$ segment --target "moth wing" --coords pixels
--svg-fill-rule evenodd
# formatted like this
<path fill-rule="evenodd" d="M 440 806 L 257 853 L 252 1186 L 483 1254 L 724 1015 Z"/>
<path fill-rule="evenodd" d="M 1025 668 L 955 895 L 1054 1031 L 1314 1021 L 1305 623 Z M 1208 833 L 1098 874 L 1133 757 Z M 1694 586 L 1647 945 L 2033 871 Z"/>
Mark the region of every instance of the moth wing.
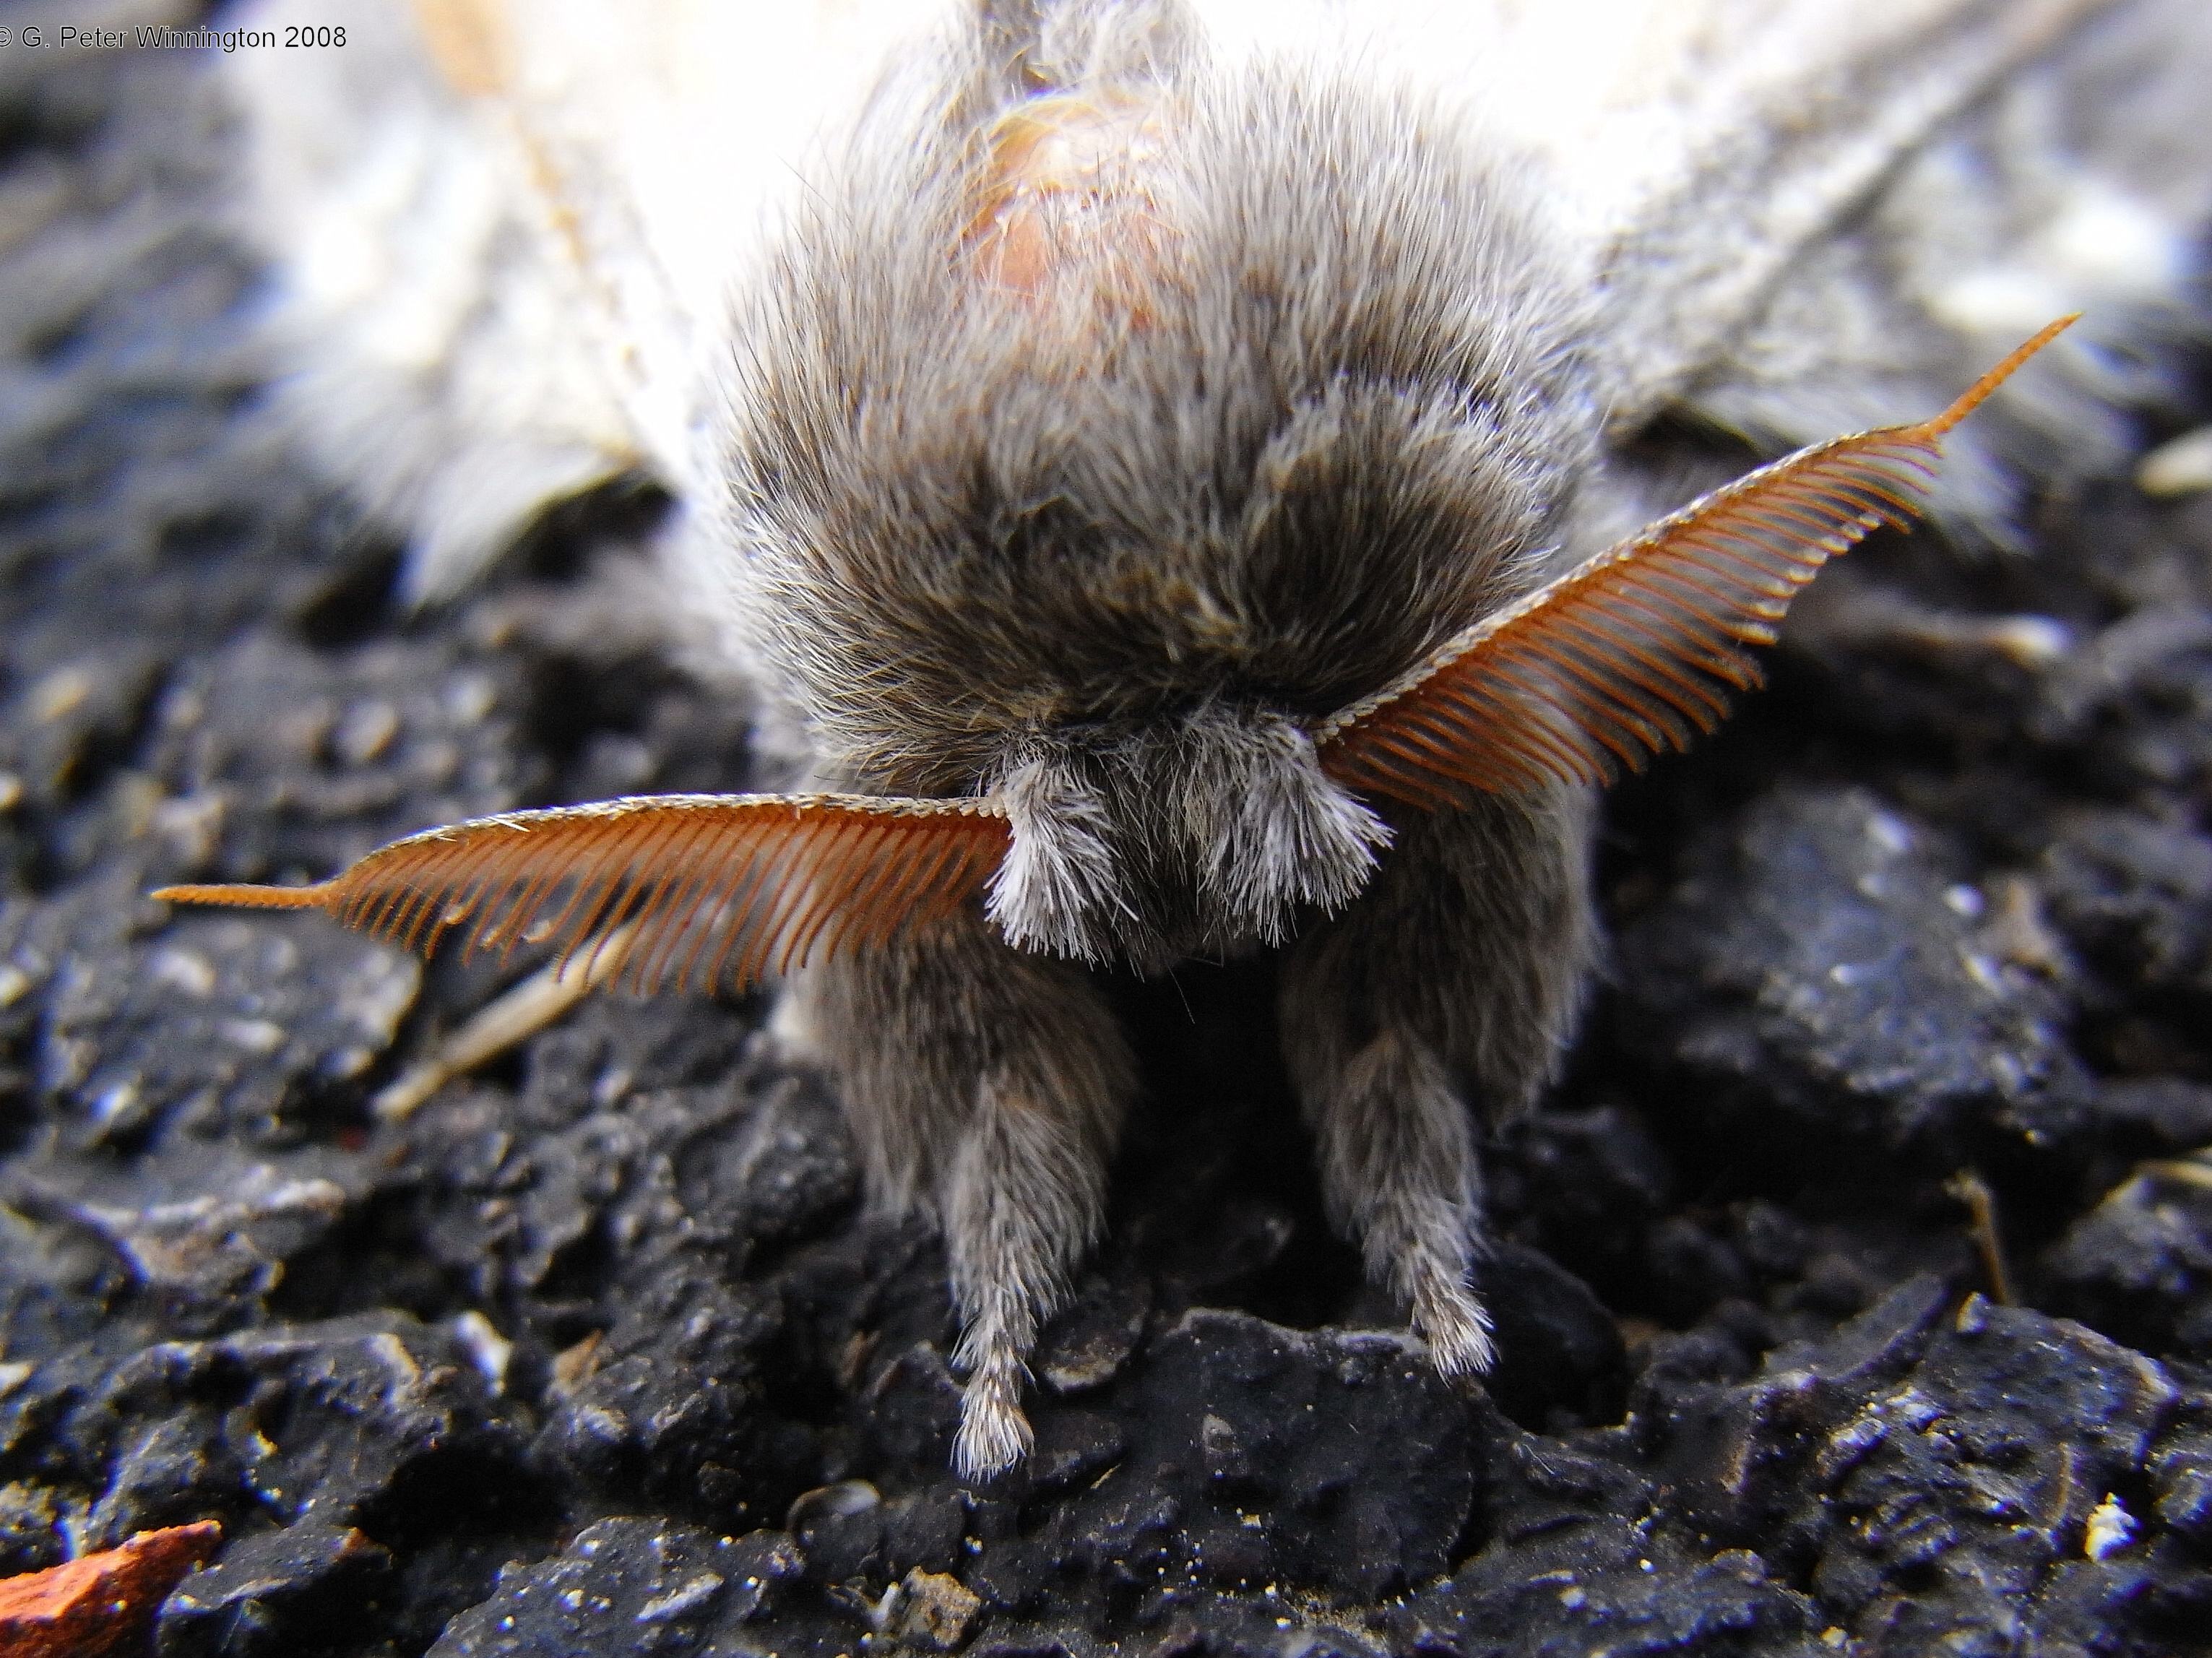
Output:
<path fill-rule="evenodd" d="M 1334 715 L 1315 738 L 1323 768 L 1342 786 L 1431 810 L 1468 804 L 1475 794 L 1605 783 L 1716 727 L 1728 711 L 1727 693 L 1757 684 L 1759 673 L 1741 646 L 1771 643 L 1793 596 L 1825 563 L 1879 527 L 1905 525 L 1925 501 L 1945 436 L 2074 319 L 2051 324 L 1932 420 L 1831 440 L 1758 471 L 1574 568 L 1449 641 L 1401 679 Z"/>
<path fill-rule="evenodd" d="M 726 288 L 754 263 L 829 137 L 849 127 L 899 41 L 933 21 L 932 11 L 885 0 L 806 0 L 774 9 L 678 0 L 616 6 L 593 0 L 261 0 L 230 20 L 240 28 L 343 27 L 343 49 L 237 52 L 225 64 L 243 121 L 240 220 L 275 267 L 271 325 L 283 411 L 318 463 L 411 536 L 410 583 L 419 595 L 458 588 L 549 502 L 625 472 L 642 472 L 698 501 L 709 406 L 705 369 L 727 338 Z"/>
<path fill-rule="evenodd" d="M 1605 322 L 1601 374 L 1615 430 L 1632 432 L 1729 360 L 1771 294 L 1883 194 L 1899 168 L 1942 139 L 1958 121 L 2112 9 L 2112 0 L 1905 0 L 1877 7 L 1841 7 L 1814 0 L 1618 0 L 1619 19 L 1601 21 L 1584 8 L 1530 8 L 1541 29 L 1533 41 L 1569 81 L 1595 70 L 1575 120 L 1548 121 L 1544 108 L 1565 90 L 1532 76 L 1507 106 L 1513 130 L 1545 157 L 1581 220 L 1576 229 L 1594 260 Z M 2059 304 L 2008 329 L 2002 349 L 2070 307 Z M 1975 377 L 1972 370 L 1943 392 L 1947 400 Z"/>
<path fill-rule="evenodd" d="M 1833 431 L 1899 421 L 1950 394 L 2002 347 L 2055 313 L 2081 311 L 2082 323 L 1951 444 L 1934 505 L 1949 526 L 2001 545 L 2013 544 L 2025 477 L 2064 489 L 2070 478 L 2111 473 L 2130 461 L 2140 442 L 2138 412 L 2179 410 L 2190 360 L 2212 335 L 2212 9 L 2194 0 L 2124 0 L 2081 21 L 1905 155 L 1864 204 L 1805 249 L 1757 300 L 1726 345 L 1680 392 L 1679 402 L 1706 423 L 1743 434 L 1765 449 L 1784 449 Z"/>
<path fill-rule="evenodd" d="M 2196 0 L 1905 0 L 1874 8 L 1813 0 L 1396 0 L 1348 9 L 1319 0 L 1192 0 L 1230 60 L 1287 57 L 1415 88 L 1476 142 L 1504 142 L 1530 158 L 1578 280 L 1599 297 L 1592 356 L 1614 435 L 1625 446 L 1661 413 L 1680 409 L 1779 451 L 1834 433 L 1903 422 L 1959 392 L 1994 355 L 2055 314 L 2082 310 L 2085 325 L 2000 398 L 1996 417 L 1961 435 L 1935 501 L 1945 516 L 2000 527 L 2017 462 L 2048 466 L 2063 434 L 2099 465 L 2123 449 L 2128 428 L 2114 407 L 2156 397 L 2178 348 L 2207 332 L 2202 240 L 2212 206 L 2212 10 Z"/>
<path fill-rule="evenodd" d="M 604 362 L 574 326 L 580 274 L 561 257 L 523 158 L 487 103 L 441 78 L 410 10 L 392 0 L 342 0 L 328 5 L 270 0 L 229 20 L 246 30 L 325 26 L 345 32 L 343 48 L 237 52 L 222 66 L 241 120 L 238 220 L 270 264 L 265 325 L 276 412 L 313 463 L 410 538 L 409 581 L 419 596 L 453 590 L 507 543 L 544 504 L 644 465 L 642 447 Z"/>
<path fill-rule="evenodd" d="M 497 816 L 431 830 L 385 846 L 318 886 L 187 885 L 163 889 L 154 896 L 173 902 L 274 908 L 319 908 L 343 924 L 409 948 L 433 949 L 447 933 L 459 932 L 470 950 L 544 944 L 562 965 L 581 956 L 638 993 L 694 985 L 738 992 L 815 960 L 866 947 L 951 915 L 973 902 L 1004 858 L 1011 833 L 1000 809 L 985 800 L 922 800 L 822 794 L 650 796 Z"/>

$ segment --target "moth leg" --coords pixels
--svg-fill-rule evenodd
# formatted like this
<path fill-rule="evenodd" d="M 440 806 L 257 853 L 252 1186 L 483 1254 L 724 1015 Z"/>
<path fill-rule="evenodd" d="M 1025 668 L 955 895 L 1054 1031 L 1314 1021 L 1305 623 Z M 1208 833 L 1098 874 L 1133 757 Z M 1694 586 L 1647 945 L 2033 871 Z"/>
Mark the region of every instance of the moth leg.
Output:
<path fill-rule="evenodd" d="M 1316 1136 L 1323 1191 L 1333 1220 L 1360 1242 L 1370 1274 L 1401 1299 L 1445 1373 L 1486 1370 L 1494 1357 L 1487 1316 L 1469 1281 L 1483 1239 L 1474 1105 L 1498 1117 L 1524 1107 L 1556 1071 L 1596 948 L 1587 870 L 1592 804 L 1584 791 L 1562 789 L 1545 797 L 1485 797 L 1468 811 L 1401 817 L 1395 842 L 1370 886 L 1345 912 L 1304 933 L 1286 958 L 1280 999 L 1285 1048 L 1303 1112 Z"/>
<path fill-rule="evenodd" d="M 798 980 L 781 1023 L 787 1034 L 801 1034 L 838 1078 L 875 1203 L 893 1213 L 920 1208 L 938 1221 L 946 1237 L 952 1296 L 963 1327 L 954 1363 L 969 1374 L 953 1463 L 963 1479 L 984 1479 L 1018 1463 L 1032 1443 L 1020 1396 L 1028 1358 L 1043 1321 L 1064 1296 L 1070 1274 L 1102 1230 L 1108 1164 L 1136 1074 L 1126 1042 L 1103 998 L 1079 968 L 1009 947 L 979 915 L 913 938 L 811 969 Z"/>

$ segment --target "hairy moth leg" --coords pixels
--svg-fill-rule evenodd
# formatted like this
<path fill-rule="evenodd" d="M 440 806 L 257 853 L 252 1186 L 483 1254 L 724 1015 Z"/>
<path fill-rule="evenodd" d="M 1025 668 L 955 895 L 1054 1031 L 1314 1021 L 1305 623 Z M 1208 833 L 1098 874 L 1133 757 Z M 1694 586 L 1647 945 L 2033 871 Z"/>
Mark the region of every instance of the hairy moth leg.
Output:
<path fill-rule="evenodd" d="M 1020 1398 L 1028 1358 L 1043 1321 L 1064 1296 L 1070 1274 L 1102 1229 L 1108 1163 L 1135 1082 L 1135 1068 L 1123 1036 L 1099 993 L 1079 968 L 1009 947 L 979 914 L 810 969 L 794 982 L 787 1020 L 837 1075 L 875 1202 L 893 1213 L 923 1207 L 945 1233 L 952 1295 L 963 1329 L 954 1362 L 969 1374 L 953 1462 L 962 1478 L 984 1479 L 1018 1463 L 1032 1442 Z"/>
<path fill-rule="evenodd" d="M 1285 1048 L 1304 1114 L 1316 1134 L 1323 1191 L 1333 1220 L 1360 1242 L 1370 1274 L 1400 1297 L 1445 1373 L 1486 1370 L 1493 1357 L 1487 1318 L 1469 1280 L 1483 1239 L 1474 1105 L 1495 1117 L 1524 1107 L 1556 1069 L 1596 946 L 1587 868 L 1592 805 L 1586 791 L 1562 786 L 1528 795 L 1479 797 L 1468 810 L 1400 814 L 1397 840 L 1371 885 L 1344 913 L 1303 936 L 1286 960 L 1281 996 Z"/>

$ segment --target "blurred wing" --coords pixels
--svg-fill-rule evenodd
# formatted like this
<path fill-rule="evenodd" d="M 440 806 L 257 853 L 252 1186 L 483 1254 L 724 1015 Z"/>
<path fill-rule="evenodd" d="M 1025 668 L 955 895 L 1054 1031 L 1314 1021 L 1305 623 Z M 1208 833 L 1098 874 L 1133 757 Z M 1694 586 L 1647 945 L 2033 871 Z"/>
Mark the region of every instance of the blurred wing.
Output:
<path fill-rule="evenodd" d="M 681 497 L 706 501 L 707 372 L 729 351 L 726 292 L 756 262 L 825 144 L 842 142 L 898 48 L 946 8 L 893 0 L 800 0 L 772 8 L 701 0 L 255 0 L 228 21 L 244 27 L 345 32 L 343 47 L 234 53 L 222 65 L 242 125 L 239 220 L 273 264 L 270 325 L 282 410 L 319 465 L 411 538 L 409 585 L 418 597 L 457 590 L 552 501 L 627 471 L 647 472 Z"/>
<path fill-rule="evenodd" d="M 638 993 L 693 985 L 738 991 L 814 961 L 866 947 L 955 914 L 972 902 L 1005 856 L 1011 831 L 994 802 L 820 795 L 658 795 L 493 817 L 417 834 L 373 852 L 331 880 L 307 888 L 184 884 L 154 895 L 173 902 L 276 908 L 317 908 L 380 939 L 426 950 L 458 929 L 470 950 L 546 944 L 561 963 L 606 949 L 623 952 L 610 976 Z"/>
<path fill-rule="evenodd" d="M 1703 450 L 1638 442 L 1657 417 L 1678 412 L 1778 455 L 1832 433 L 1906 423 L 1958 394 L 1993 357 L 2051 316 L 2079 310 L 2085 321 L 1954 445 L 1929 507 L 1966 541 L 2010 544 L 2028 483 L 2116 474 L 2140 441 L 2136 410 L 2179 416 L 2212 318 L 2212 8 L 2201 0 L 1895 0 L 1876 6 L 1824 0 L 1190 0 L 1230 60 L 1274 58 L 1413 86 L 1475 143 L 1504 142 L 1530 156 L 1571 257 L 1567 277 L 1601 299 L 1588 349 L 1616 442 L 1615 472 L 1656 512 L 1685 499 Z"/>
<path fill-rule="evenodd" d="M 1762 447 L 1785 451 L 1824 433 L 1896 423 L 1950 396 L 1998 351 L 2051 315 L 2079 310 L 2083 323 L 1953 446 L 1933 505 L 1951 527 L 1971 526 L 1978 540 L 2012 544 L 2028 479 L 2063 493 L 2074 479 L 2117 474 L 2141 444 L 2140 410 L 2166 420 L 2186 409 L 2197 359 L 2212 334 L 2212 8 L 2197 0 L 2124 0 L 2100 9 L 1901 156 L 1864 203 L 1782 267 L 1676 397 L 1706 423 L 1743 434 Z"/>
<path fill-rule="evenodd" d="M 1545 170 L 1547 202 L 1583 265 L 1577 276 L 1604 294 L 1605 338 L 1594 343 L 1616 427 L 1632 430 L 1718 361 L 1801 255 L 1865 206 L 1897 166 L 1954 118 L 2117 0 L 1888 0 L 1879 7 L 1802 0 L 1391 0 L 1351 8 L 1330 0 L 1189 0 L 1229 64 L 1288 59 L 1324 76 L 1349 73 L 1418 90 L 1475 143 L 1506 143 Z"/>
<path fill-rule="evenodd" d="M 490 104 L 518 149 L 562 257 L 578 270 L 585 324 L 602 334 L 598 350 L 656 470 L 681 493 L 705 483 L 698 444 L 708 414 L 704 372 L 724 349 L 729 295 L 757 267 L 763 247 L 829 152 L 851 139 L 867 103 L 902 62 L 918 58 L 955 8 L 948 0 L 801 0 L 774 6 L 732 4 L 727 0 L 410 0 L 433 62 L 450 87 Z"/>
<path fill-rule="evenodd" d="M 1758 683 L 1758 668 L 1737 647 L 1770 643 L 1793 595 L 1826 562 L 1878 527 L 1908 524 L 1933 482 L 1942 438 L 2073 319 L 2046 327 L 1934 420 L 1833 440 L 1764 468 L 1597 556 L 1450 641 L 1402 679 L 1334 716 L 1316 736 L 1323 768 L 1341 785 L 1429 810 L 1468 803 L 1474 794 L 1607 781 L 1715 728 L 1728 711 L 1727 692 Z"/>
<path fill-rule="evenodd" d="M 1825 0 L 1619 0 L 1626 18 L 1618 38 L 1600 49 L 1604 75 L 1585 119 L 1545 147 L 1586 216 L 1608 331 L 1601 348 L 1613 429 L 1630 434 L 1733 358 L 1744 333 L 1814 249 L 1826 246 L 1885 191 L 1897 170 L 1974 106 L 2115 4 L 2115 0 L 1898 0 L 1879 6 L 1838 6 Z M 2070 306 L 2057 305 L 2006 329 L 2013 341 Z M 1565 32 L 1564 8 L 1547 11 L 1551 32 Z M 1941 393 L 1948 398 L 1974 377 L 1971 369 Z"/>

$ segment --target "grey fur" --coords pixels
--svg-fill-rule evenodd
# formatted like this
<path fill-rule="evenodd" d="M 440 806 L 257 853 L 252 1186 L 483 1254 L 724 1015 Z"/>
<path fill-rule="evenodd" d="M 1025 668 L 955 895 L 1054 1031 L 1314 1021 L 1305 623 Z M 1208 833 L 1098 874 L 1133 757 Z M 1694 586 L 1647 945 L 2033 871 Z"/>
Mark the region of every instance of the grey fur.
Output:
<path fill-rule="evenodd" d="M 1060 756 L 1040 755 L 1025 760 L 1004 777 L 997 792 L 1007 808 L 1013 831 L 1012 848 L 991 884 L 986 913 L 1012 944 L 1090 963 L 1113 956 L 1115 932 L 1135 925 L 1138 917 L 1123 894 L 1124 872 L 1109 841 L 1112 825 L 1104 804 L 1071 765 Z"/>
<path fill-rule="evenodd" d="M 991 890 L 986 912 L 1014 944 L 1088 962 L 1124 961 L 1154 969 L 1194 953 L 1283 942 L 1303 909 L 1340 909 L 1366 884 L 1391 834 L 1380 817 L 1322 774 L 1310 736 L 1294 720 L 1267 708 L 1212 703 L 1112 736 L 1033 736 L 995 792 L 1009 811 L 1015 843 Z"/>
<path fill-rule="evenodd" d="M 1304 920 L 1285 994 L 1292 1060 L 1332 1205 L 1454 1370 L 1487 1363 L 1486 1321 L 1466 1280 L 1480 1236 L 1472 1105 L 1512 1109 L 1549 1073 L 1571 1024 L 1594 936 L 1585 880 L 1588 810 L 1576 799 L 1509 805 L 1392 830 L 1321 774 L 1310 729 L 1571 558 L 1601 423 L 1579 352 L 1587 321 L 1518 163 L 1433 138 L 1422 109 L 1357 85 L 1215 77 L 1157 8 L 1060 9 L 1041 45 L 1000 14 L 941 100 L 942 124 L 897 143 L 862 143 L 791 240 L 746 339 L 726 449 L 732 525 L 754 595 L 752 649 L 810 721 L 826 780 L 901 793 L 999 793 L 1015 844 L 972 935 L 812 973 L 802 993 L 816 1043 L 841 1078 L 879 1194 L 928 1208 L 945 1226 L 971 1378 L 957 1460 L 969 1476 L 996 1472 L 1028 1443 L 1018 1403 L 1022 1357 L 1097 1223 L 1104 1161 L 1133 1081 L 1121 1042 L 1079 975 L 1036 954 L 1157 968 L 1186 954 L 1281 942 Z M 987 155 L 976 135 L 1071 51 L 1085 65 L 1118 64 L 1081 85 L 1154 100 L 1169 138 L 1154 192 L 1169 215 L 1170 277 L 1148 290 L 1149 317 L 1118 326 L 990 290 L 956 258 Z"/>
<path fill-rule="evenodd" d="M 957 1357 L 971 1374 L 955 1459 L 963 1476 L 986 1478 L 1025 1454 L 1030 1434 L 1018 1403 L 1027 1351 L 1102 1223 L 1106 1167 L 1134 1080 L 1133 1062 L 1103 998 L 1078 968 L 1006 944 L 979 916 L 962 928 L 809 970 L 791 986 L 793 1012 L 836 1062 L 875 1202 L 890 1213 L 919 1210 L 939 1222 L 949 1239 L 953 1295 L 966 1328 Z"/>
<path fill-rule="evenodd" d="M 1159 194 L 1176 203 L 1181 284 L 1161 289 L 1151 328 L 1074 331 L 977 283 L 952 257 L 972 208 L 981 88 L 947 88 L 951 118 L 908 143 L 857 146 L 842 179 L 788 240 L 773 286 L 743 325 L 736 407 L 750 412 L 726 444 L 732 530 L 746 568 L 758 654 L 808 714 L 828 774 L 890 792 L 968 793 L 1012 768 L 1040 736 L 1105 755 L 1162 744 L 1161 726 L 1211 703 L 1248 704 L 1315 722 L 1549 573 L 1560 520 L 1596 448 L 1596 420 L 1577 353 L 1589 330 L 1523 175 L 1511 161 L 1425 140 L 1420 114 L 1358 86 L 1213 82 L 1197 71 L 1172 94 L 1175 141 Z"/>
<path fill-rule="evenodd" d="M 1370 1272 L 1412 1307 L 1416 1322 L 1448 1371 L 1488 1367 L 1487 1321 L 1468 1283 L 1480 1239 L 1480 1180 L 1468 1102 L 1504 1115 L 1527 1106 L 1555 1072 L 1597 944 L 1587 878 L 1592 803 L 1583 792 L 1562 790 L 1548 799 L 1486 800 L 1468 811 L 1407 819 L 1392 857 L 1356 906 L 1304 935 L 1288 956 L 1280 999 L 1286 1056 L 1318 1146 L 1324 1192 L 1335 1220 L 1361 1240 Z"/>
<path fill-rule="evenodd" d="M 1239 718 L 1209 709 L 1186 723 L 1177 776 L 1160 780 L 1159 820 L 1179 836 L 1182 855 L 1200 868 L 1202 889 L 1236 932 L 1273 945 L 1283 942 L 1300 907 L 1334 912 L 1348 903 L 1367 884 L 1391 835 L 1379 817 L 1322 774 L 1311 738 L 1294 720 L 1263 709 Z"/>

